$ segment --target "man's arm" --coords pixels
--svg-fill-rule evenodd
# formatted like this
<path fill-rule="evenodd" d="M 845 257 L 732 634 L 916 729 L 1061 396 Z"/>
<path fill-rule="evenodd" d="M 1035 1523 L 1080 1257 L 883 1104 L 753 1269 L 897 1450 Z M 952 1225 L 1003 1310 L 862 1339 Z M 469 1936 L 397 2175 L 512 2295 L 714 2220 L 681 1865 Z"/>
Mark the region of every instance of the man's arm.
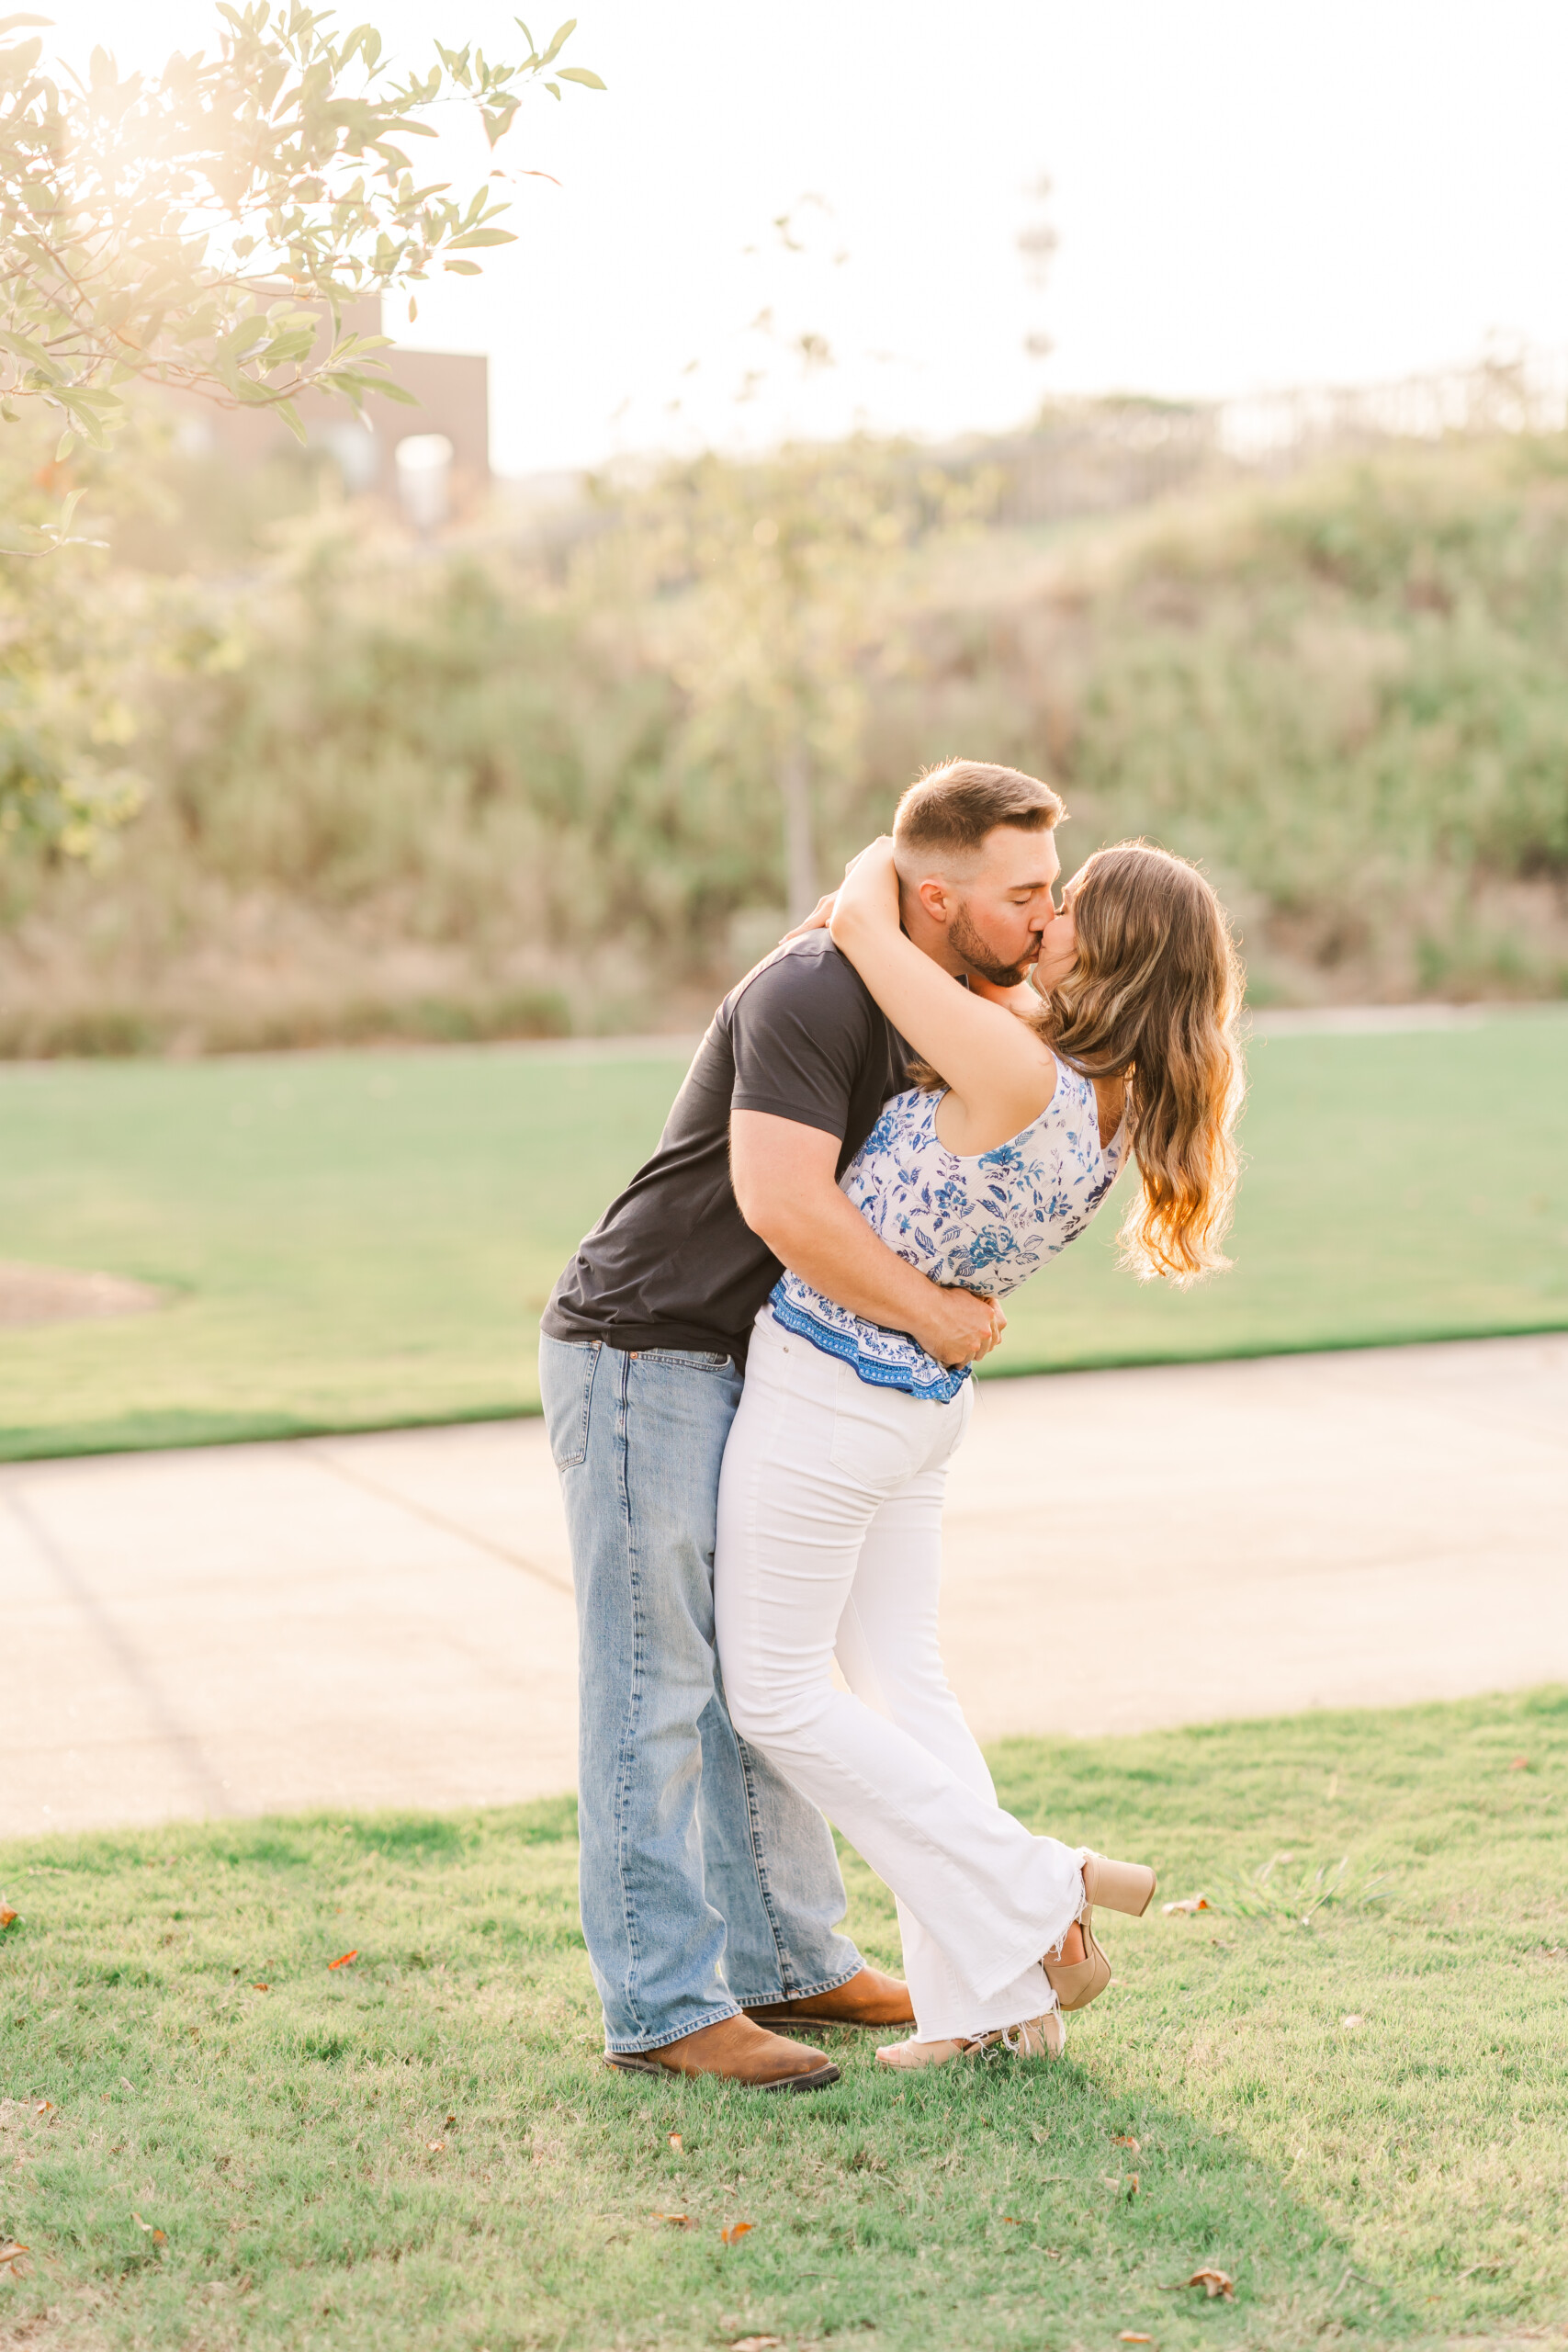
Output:
<path fill-rule="evenodd" d="M 908 1331 L 939 1362 L 953 1364 L 977 1360 L 998 1343 L 1006 1319 L 995 1303 L 960 1289 L 939 1286 L 888 1249 L 840 1189 L 835 1177 L 841 1139 L 823 1130 L 766 1113 L 736 1109 L 730 1116 L 730 1159 L 733 1188 L 744 1221 L 791 1271 L 841 1306 L 884 1327 Z"/>

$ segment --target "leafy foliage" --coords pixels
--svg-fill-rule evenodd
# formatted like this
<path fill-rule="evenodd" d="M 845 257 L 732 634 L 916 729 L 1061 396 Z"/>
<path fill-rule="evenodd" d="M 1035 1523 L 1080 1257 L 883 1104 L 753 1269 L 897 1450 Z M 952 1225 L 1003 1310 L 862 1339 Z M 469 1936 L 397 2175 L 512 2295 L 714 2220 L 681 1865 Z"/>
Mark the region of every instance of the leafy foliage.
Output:
<path fill-rule="evenodd" d="M 0 30 L 0 556 L 91 555 L 91 544 L 70 531 L 85 483 L 63 470 L 84 450 L 96 454 L 96 486 L 120 504 L 148 451 L 146 414 L 128 399 L 139 382 L 169 387 L 227 405 L 271 407 L 304 439 L 296 397 L 308 387 L 359 407 L 367 392 L 410 401 L 376 355 L 387 339 L 343 331 L 343 302 L 446 272 L 475 273 L 477 251 L 513 241 L 489 183 L 461 200 L 444 184 L 418 185 L 407 144 L 434 135 L 425 111 L 458 98 L 476 106 L 492 148 L 510 126 L 529 84 L 603 85 L 591 71 L 557 62 L 576 22 L 570 20 L 515 65 L 440 44 L 429 73 L 389 79 L 372 26 L 333 36 L 330 13 L 254 0 L 220 6 L 217 52 L 172 56 L 160 77 L 121 74 L 107 51 L 95 50 L 85 78 L 59 82 L 42 68 L 41 17 L 10 17 Z M 134 576 L 79 560 L 67 573 L 24 579 L 14 562 L 0 571 L 0 845 L 29 838 L 63 855 L 82 854 L 141 804 L 144 787 L 122 756 L 159 677 L 190 670 L 185 617 Z M 135 416 L 118 473 L 101 458 Z"/>
<path fill-rule="evenodd" d="M 85 854 L 103 832 L 135 814 L 145 799 L 145 782 L 131 762 L 157 626 L 147 625 L 161 598 L 155 584 L 129 575 L 110 578 L 98 550 L 72 543 L 45 564 L 0 563 L 0 856 L 9 845 L 31 842 L 69 856 Z M 33 416 L 0 431 L 0 507 L 14 538 L 33 527 L 24 518 L 47 512 L 59 471 L 46 452 L 56 437 L 42 417 Z"/>
<path fill-rule="evenodd" d="M 367 23 L 334 38 L 330 12 L 258 0 L 238 8 L 220 0 L 217 52 L 171 56 L 161 75 L 124 74 L 104 49 L 95 49 L 85 78 L 59 82 L 43 69 L 41 39 L 14 36 L 48 20 L 18 15 L 1 23 L 0 167 L 0 385 L 7 422 L 22 401 L 40 401 L 63 422 L 62 454 L 78 436 L 97 447 L 124 415 L 124 386 L 144 378 L 231 404 L 274 407 L 303 439 L 294 397 L 308 385 L 358 405 L 368 390 L 404 399 L 373 355 L 384 339 L 341 332 L 342 302 L 444 271 L 474 273 L 474 251 L 513 240 L 488 183 L 463 201 L 444 184 L 419 184 L 408 144 L 434 134 L 423 113 L 444 100 L 470 99 L 493 146 L 510 127 L 526 85 L 542 80 L 558 99 L 562 79 L 602 88 L 596 74 L 556 64 L 575 19 L 515 65 L 440 44 L 430 72 L 394 79 L 382 67 L 380 35 Z M 34 552 L 52 543 L 49 531 L 13 526 L 5 546 Z"/>

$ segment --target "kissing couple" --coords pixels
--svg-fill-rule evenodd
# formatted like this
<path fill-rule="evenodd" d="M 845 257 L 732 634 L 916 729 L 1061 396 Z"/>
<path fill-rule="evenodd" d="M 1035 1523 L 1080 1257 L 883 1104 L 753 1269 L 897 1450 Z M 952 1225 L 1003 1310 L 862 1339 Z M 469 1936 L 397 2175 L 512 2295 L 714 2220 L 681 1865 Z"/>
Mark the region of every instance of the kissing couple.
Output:
<path fill-rule="evenodd" d="M 975 1409 L 971 1367 L 996 1348 L 1006 1322 L 998 1302 L 1086 1228 L 1129 1158 L 1138 1171 L 1121 1238 L 1132 1272 L 1182 1283 L 1217 1266 L 1235 1191 L 1241 972 L 1221 905 L 1193 865 L 1138 841 L 1095 852 L 1056 904 L 1058 795 L 1014 769 L 955 760 L 919 778 L 837 893 L 726 997 L 696 1053 L 656 1150 L 579 1247 L 544 1315 L 539 1374 L 549 1440 L 564 1490 L 580 1626 L 581 1912 L 613 2068 L 650 2075 L 713 2075 L 765 2090 L 818 2089 L 840 2070 L 796 2036 L 825 2025 L 913 2029 L 876 2054 L 889 2067 L 922 2067 L 995 2049 L 1026 2059 L 1061 2054 L 1065 2012 L 1088 2006 L 1111 1981 L 1092 1911 L 1144 1912 L 1156 1873 L 1031 1831 L 999 1808 L 987 1765 L 943 1675 L 936 1629 L 945 1471 Z M 847 1905 L 829 1818 L 896 1894 L 908 1982 L 869 1966 L 839 1928 Z"/>

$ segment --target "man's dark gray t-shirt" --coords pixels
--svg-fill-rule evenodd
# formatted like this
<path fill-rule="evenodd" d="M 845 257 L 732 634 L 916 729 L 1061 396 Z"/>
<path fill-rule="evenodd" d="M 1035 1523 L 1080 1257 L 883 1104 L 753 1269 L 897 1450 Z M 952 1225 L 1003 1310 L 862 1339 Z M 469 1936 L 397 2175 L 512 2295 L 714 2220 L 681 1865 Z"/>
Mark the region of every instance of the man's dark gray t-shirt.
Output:
<path fill-rule="evenodd" d="M 840 1137 L 839 1175 L 871 1131 L 886 1099 L 905 1087 L 909 1049 L 824 930 L 785 944 L 733 989 L 716 1012 L 676 1099 L 657 1149 L 581 1244 L 558 1283 L 542 1321 L 546 1334 L 562 1341 L 599 1340 L 626 1351 L 661 1348 L 728 1353 L 743 1366 L 752 1321 L 782 1271 L 780 1262 L 743 1221 L 730 1184 L 728 1128 L 732 1110 L 763 1112 Z"/>

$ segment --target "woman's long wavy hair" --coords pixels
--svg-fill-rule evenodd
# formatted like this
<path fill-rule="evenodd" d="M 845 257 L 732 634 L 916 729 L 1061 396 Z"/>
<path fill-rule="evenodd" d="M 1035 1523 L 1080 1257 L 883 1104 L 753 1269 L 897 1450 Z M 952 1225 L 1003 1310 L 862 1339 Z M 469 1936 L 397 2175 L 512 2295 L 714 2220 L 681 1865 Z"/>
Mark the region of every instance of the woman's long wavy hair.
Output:
<path fill-rule="evenodd" d="M 1095 851 L 1079 873 L 1072 898 L 1078 960 L 1029 1021 L 1059 1058 L 1091 1080 L 1125 1076 L 1130 1140 L 1142 1184 L 1121 1228 L 1122 1261 L 1141 1279 L 1162 1278 L 1180 1286 L 1229 1263 L 1221 1247 L 1232 1216 L 1239 1171 L 1234 1132 L 1245 1091 L 1245 1074 L 1235 1035 L 1245 978 L 1224 910 L 1207 879 L 1190 863 L 1140 840 Z"/>

